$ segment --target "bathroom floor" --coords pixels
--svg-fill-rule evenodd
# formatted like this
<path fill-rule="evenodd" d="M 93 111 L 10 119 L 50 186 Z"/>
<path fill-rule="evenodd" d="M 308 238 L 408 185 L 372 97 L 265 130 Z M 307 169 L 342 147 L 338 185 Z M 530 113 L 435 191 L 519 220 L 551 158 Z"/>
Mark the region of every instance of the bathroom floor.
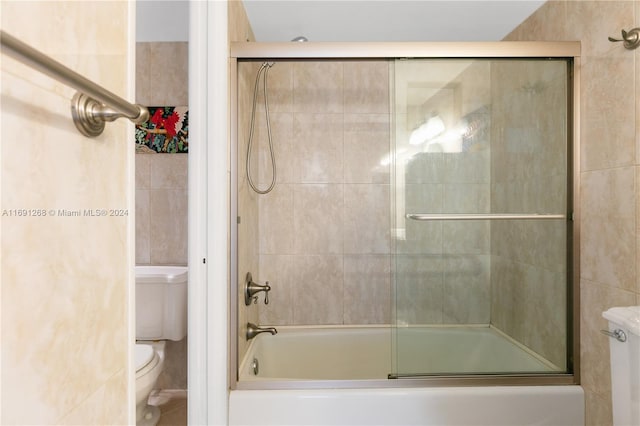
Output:
<path fill-rule="evenodd" d="M 161 411 L 161 416 L 157 425 L 158 426 L 187 426 L 187 398 L 172 398 L 158 405 Z"/>

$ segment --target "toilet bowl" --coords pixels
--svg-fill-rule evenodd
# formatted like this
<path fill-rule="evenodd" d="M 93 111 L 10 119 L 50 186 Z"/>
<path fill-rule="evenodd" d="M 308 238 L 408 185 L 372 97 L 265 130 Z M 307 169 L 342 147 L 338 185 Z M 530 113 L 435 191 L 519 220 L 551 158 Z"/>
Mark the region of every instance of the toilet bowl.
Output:
<path fill-rule="evenodd" d="M 609 329 L 602 331 L 610 337 L 609 341 L 611 368 L 612 402 L 613 420 L 614 426 L 623 426 L 640 425 L 640 306 L 632 306 L 628 307 L 615 307 L 603 312 L 603 317 L 609 321 Z"/>
<path fill-rule="evenodd" d="M 159 408 L 148 404 L 149 397 L 154 388 L 163 369 L 165 358 L 165 340 L 179 341 L 186 337 L 187 331 L 187 268 L 176 266 L 136 266 L 136 340 L 135 350 L 136 372 L 136 425 L 154 426 L 158 423 L 160 416 Z"/>
<path fill-rule="evenodd" d="M 165 341 L 149 343 L 136 343 L 135 347 L 136 381 L 136 425 L 153 426 L 157 424 L 160 417 L 160 412 L 159 408 L 148 404 L 148 398 L 155 385 L 164 365 L 164 353 Z"/>

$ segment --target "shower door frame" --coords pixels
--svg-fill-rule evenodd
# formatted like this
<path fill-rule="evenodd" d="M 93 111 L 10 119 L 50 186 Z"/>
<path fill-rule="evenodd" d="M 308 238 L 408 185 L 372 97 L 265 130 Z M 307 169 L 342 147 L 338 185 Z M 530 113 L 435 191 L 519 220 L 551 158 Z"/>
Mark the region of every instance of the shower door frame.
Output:
<path fill-rule="evenodd" d="M 230 164 L 231 168 L 230 243 L 230 259 L 229 360 L 228 379 L 231 390 L 276 389 L 367 388 L 457 386 L 549 385 L 576 385 L 580 383 L 580 293 L 579 288 L 580 242 L 580 152 L 579 148 L 580 132 L 579 108 L 580 102 L 580 42 L 538 42 L 503 41 L 499 42 L 368 42 L 354 43 L 332 42 L 280 43 L 234 42 L 230 44 Z M 567 228 L 567 267 L 567 294 L 568 308 L 566 313 L 567 327 L 567 363 L 570 367 L 571 372 L 555 373 L 481 375 L 426 376 L 381 380 L 268 380 L 256 382 L 244 382 L 239 380 L 238 337 L 239 332 L 238 311 L 238 208 L 237 204 L 238 134 L 238 60 L 303 60 L 400 59 L 567 59 L 567 99 L 568 103 L 567 126 L 567 177 L 571 184 L 567 186 L 567 219 L 571 224 Z"/>

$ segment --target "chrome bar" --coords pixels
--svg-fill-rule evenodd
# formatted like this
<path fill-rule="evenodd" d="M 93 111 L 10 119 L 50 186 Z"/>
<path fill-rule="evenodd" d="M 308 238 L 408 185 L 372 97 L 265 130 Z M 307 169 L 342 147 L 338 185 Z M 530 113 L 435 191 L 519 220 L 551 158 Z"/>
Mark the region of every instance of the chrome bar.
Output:
<path fill-rule="evenodd" d="M 558 214 L 407 214 L 406 218 L 419 221 L 435 221 L 454 220 L 458 221 L 465 220 L 543 220 L 566 219 L 566 215 Z"/>
<path fill-rule="evenodd" d="M 623 343 L 627 341 L 627 337 L 625 332 L 621 329 L 617 329 L 613 331 L 605 330 L 600 330 L 601 333 L 607 336 L 614 338 L 619 341 Z"/>
<path fill-rule="evenodd" d="M 28 45 L 14 37 L 4 31 L 0 30 L 0 39 L 3 53 L 79 91 L 72 100 L 72 112 L 74 123 L 80 132 L 90 137 L 99 135 L 102 131 L 106 121 L 113 121 L 118 118 L 125 117 L 138 124 L 148 121 L 149 113 L 146 107 L 136 104 L 132 104 Z"/>

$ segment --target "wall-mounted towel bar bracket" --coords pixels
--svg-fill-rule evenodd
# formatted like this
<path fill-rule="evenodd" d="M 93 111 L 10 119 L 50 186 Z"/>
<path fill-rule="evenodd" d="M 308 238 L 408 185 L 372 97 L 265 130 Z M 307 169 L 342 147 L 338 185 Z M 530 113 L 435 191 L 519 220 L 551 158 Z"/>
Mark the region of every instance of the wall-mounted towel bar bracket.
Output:
<path fill-rule="evenodd" d="M 149 113 L 146 107 L 136 104 L 132 104 L 33 48 L 7 33 L 0 30 L 0 39 L 3 53 L 65 84 L 78 90 L 71 102 L 71 111 L 74 123 L 77 129 L 86 136 L 93 137 L 100 135 L 104 129 L 105 123 L 113 121 L 120 117 L 124 117 L 138 124 L 143 123 L 149 119 Z"/>
<path fill-rule="evenodd" d="M 608 37 L 608 40 L 612 42 L 623 42 L 623 46 L 627 49 L 631 50 L 635 49 L 640 46 L 640 27 L 631 29 L 630 31 L 621 30 L 622 39 L 617 39 L 612 37 Z"/>

